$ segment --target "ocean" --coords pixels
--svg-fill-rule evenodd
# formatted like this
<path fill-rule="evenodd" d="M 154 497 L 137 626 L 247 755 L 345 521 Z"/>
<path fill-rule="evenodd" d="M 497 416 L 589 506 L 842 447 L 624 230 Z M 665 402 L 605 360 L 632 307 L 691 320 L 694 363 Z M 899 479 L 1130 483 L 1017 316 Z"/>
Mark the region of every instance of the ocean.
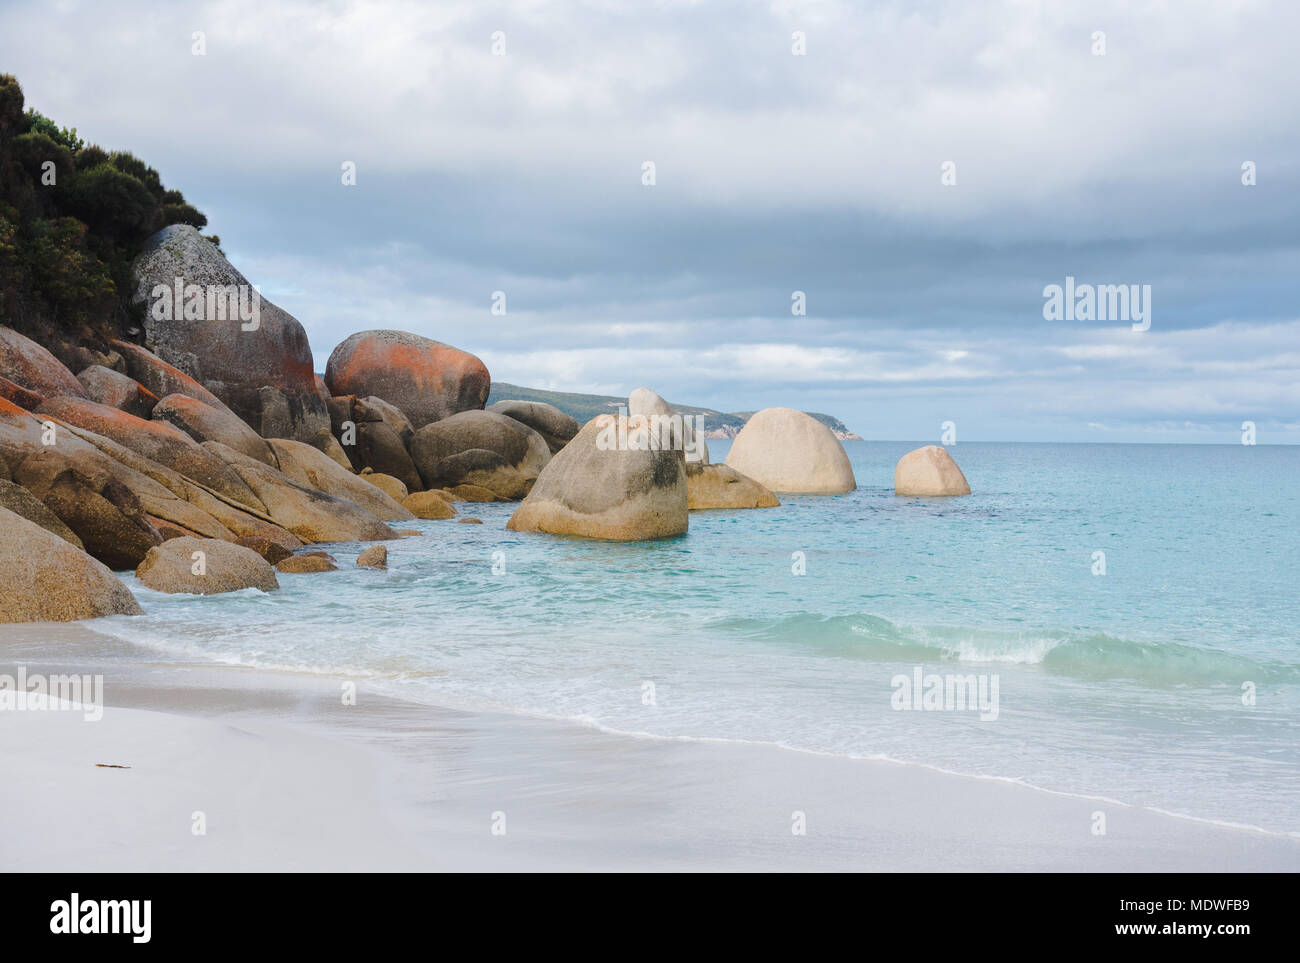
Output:
<path fill-rule="evenodd" d="M 426 520 L 409 524 L 427 534 L 390 543 L 387 573 L 353 566 L 361 545 L 325 545 L 340 561 L 339 573 L 280 575 L 281 591 L 201 597 L 163 595 L 124 575 L 147 615 L 98 620 L 87 627 L 180 658 L 343 675 L 368 688 L 416 702 L 559 718 L 644 737 L 773 743 L 795 751 L 892 760 L 1300 836 L 1300 447 L 962 443 L 951 448 L 974 493 L 955 499 L 899 498 L 892 493 L 893 466 L 916 442 L 845 442 L 860 487 L 841 497 L 786 496 L 778 509 L 692 513 L 687 536 L 651 543 L 607 543 L 505 531 L 512 504 L 457 504 L 485 525 Z M 714 441 L 713 461 L 723 461 L 729 443 Z M 915 680 L 935 698 L 908 691 Z"/>

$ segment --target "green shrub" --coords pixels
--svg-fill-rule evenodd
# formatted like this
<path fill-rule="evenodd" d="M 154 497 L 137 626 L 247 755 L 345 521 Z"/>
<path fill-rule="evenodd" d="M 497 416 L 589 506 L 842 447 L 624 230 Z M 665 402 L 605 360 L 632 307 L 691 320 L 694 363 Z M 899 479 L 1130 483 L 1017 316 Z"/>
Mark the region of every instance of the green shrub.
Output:
<path fill-rule="evenodd" d="M 120 336 L 141 320 L 141 309 L 132 305 L 130 266 L 147 238 L 165 225 L 184 223 L 201 229 L 208 224 L 205 215 L 186 201 L 181 191 L 166 189 L 158 172 L 129 151 L 108 151 L 80 139 L 75 128 L 65 128 L 34 109 L 25 110 L 22 89 L 11 75 L 0 75 L 0 321 L 40 340 L 53 350 L 83 342 L 88 331 L 101 340 Z M 42 184 L 43 165 L 49 160 L 55 163 L 56 184 Z"/>
<path fill-rule="evenodd" d="M 74 154 L 85 146 L 84 142 L 77 136 L 77 129 L 61 128 L 48 118 L 33 109 L 28 109 L 25 116 L 26 128 L 28 132 L 42 133 Z"/>

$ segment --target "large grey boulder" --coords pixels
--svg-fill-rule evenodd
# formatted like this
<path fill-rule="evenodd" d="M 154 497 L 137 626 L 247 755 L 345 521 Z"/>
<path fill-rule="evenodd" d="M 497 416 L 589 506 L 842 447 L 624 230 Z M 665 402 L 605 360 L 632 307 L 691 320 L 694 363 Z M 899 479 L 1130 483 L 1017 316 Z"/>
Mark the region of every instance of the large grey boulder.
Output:
<path fill-rule="evenodd" d="M 107 567 L 59 536 L 7 509 L 0 507 L 0 571 L 5 575 L 0 581 L 0 622 L 69 621 L 119 614 L 138 615 L 142 611 L 131 592 Z"/>
<path fill-rule="evenodd" d="M 550 449 L 540 434 L 515 419 L 494 412 L 474 410 L 461 412 L 418 429 L 412 438 L 410 454 L 426 488 L 445 488 L 469 483 L 484 488 L 505 499 L 519 499 L 525 496 L 551 457 Z"/>
<path fill-rule="evenodd" d="M 726 464 L 776 493 L 836 494 L 855 490 L 856 482 L 848 457 L 843 447 L 828 427 L 805 413 L 787 408 L 768 408 L 754 414 L 736 437 L 726 459 Z"/>
<path fill-rule="evenodd" d="M 646 540 L 684 534 L 688 526 L 688 498 L 684 460 L 680 451 L 635 449 L 619 446 L 621 420 L 630 432 L 642 427 L 643 419 L 605 414 L 593 419 L 549 462 L 506 526 L 513 531 L 532 531 L 622 541 Z"/>
<path fill-rule="evenodd" d="M 245 322 L 239 316 L 222 318 L 204 304 L 202 319 L 188 319 L 173 306 L 169 317 L 160 317 L 162 300 L 153 296 L 156 286 L 173 288 L 176 277 L 205 291 L 232 290 L 246 292 L 249 305 L 254 293 L 248 280 L 192 226 L 179 224 L 167 227 L 150 238 L 131 268 L 136 285 L 134 300 L 146 306 L 145 329 L 147 346 L 166 362 L 185 372 L 223 400 L 239 417 L 265 437 L 287 437 L 322 446 L 330 428 L 323 401 L 317 393 L 312 355 L 305 330 L 297 320 L 267 299 L 258 297 L 256 320 Z"/>

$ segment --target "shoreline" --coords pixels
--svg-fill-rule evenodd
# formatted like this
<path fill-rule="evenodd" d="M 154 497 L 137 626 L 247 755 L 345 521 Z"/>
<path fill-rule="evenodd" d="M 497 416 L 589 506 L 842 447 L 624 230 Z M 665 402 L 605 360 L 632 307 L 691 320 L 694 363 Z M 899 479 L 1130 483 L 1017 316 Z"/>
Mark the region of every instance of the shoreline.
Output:
<path fill-rule="evenodd" d="M 836 756 L 768 744 L 616 733 L 574 721 L 418 704 L 375 693 L 358 680 L 356 706 L 342 706 L 342 677 L 181 660 L 145 650 L 82 624 L 27 624 L 0 630 L 0 671 L 104 674 L 105 717 L 91 724 L 72 712 L 0 712 L 0 745 L 17 777 L 0 789 L 0 810 L 25 830 L 13 845 L 16 868 L 35 870 L 522 870 L 796 870 L 969 871 L 1300 870 L 1300 838 L 1039 788 L 999 777 L 956 774 L 913 763 Z M 192 835 L 192 815 L 205 814 L 207 836 Z M 1092 834 L 1097 811 L 1106 813 L 1106 835 Z M 792 831 L 801 818 L 807 834 Z"/>

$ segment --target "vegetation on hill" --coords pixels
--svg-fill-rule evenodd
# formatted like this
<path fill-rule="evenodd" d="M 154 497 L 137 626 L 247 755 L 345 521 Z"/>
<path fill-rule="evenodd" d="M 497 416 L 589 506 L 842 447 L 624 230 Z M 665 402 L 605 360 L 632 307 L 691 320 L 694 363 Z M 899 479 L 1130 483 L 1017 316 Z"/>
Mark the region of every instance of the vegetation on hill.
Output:
<path fill-rule="evenodd" d="M 502 382 L 492 382 L 488 405 L 504 400 L 538 401 L 550 404 L 584 424 L 598 414 L 617 411 L 619 406 L 627 404 L 627 397 L 622 397 L 551 391 L 529 388 Z M 720 432 L 733 438 L 755 412 L 725 413 L 712 409 L 669 402 L 677 410 L 685 415 L 700 415 L 704 417 L 705 432 Z M 807 412 L 810 416 L 825 424 L 840 438 L 857 438 L 837 417 L 821 413 Z"/>
<path fill-rule="evenodd" d="M 131 305 L 130 265 L 148 237 L 168 224 L 185 223 L 202 229 L 208 220 L 176 190 L 166 190 L 157 171 L 127 151 L 109 151 L 80 139 L 75 128 L 65 128 L 24 104 L 24 95 L 14 76 L 0 74 L 0 322 L 40 342 L 65 361 L 75 345 L 103 348 L 106 338 L 123 336 L 139 325 L 139 308 Z"/>

